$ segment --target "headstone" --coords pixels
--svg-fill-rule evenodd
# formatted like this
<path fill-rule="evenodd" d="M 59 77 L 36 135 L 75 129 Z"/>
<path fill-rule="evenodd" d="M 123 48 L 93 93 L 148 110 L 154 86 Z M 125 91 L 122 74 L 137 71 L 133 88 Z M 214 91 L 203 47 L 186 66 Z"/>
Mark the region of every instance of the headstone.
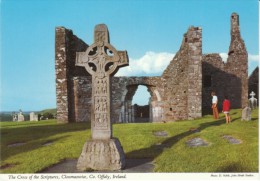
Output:
<path fill-rule="evenodd" d="M 123 149 L 118 139 L 112 137 L 111 112 L 111 92 L 110 87 L 111 78 L 117 71 L 121 67 L 128 65 L 128 56 L 126 51 L 117 51 L 109 42 L 109 33 L 106 24 L 100 24 L 95 27 L 94 38 L 94 43 L 84 52 L 77 52 L 76 62 L 76 66 L 83 66 L 92 76 L 92 91 L 91 124 L 91 133 L 92 139 L 84 144 L 82 152 L 78 160 L 77 167 L 80 170 L 94 169 L 95 170 L 119 170 L 125 167 L 125 157 Z"/>
<path fill-rule="evenodd" d="M 17 117 L 18 122 L 20 122 L 24 121 L 24 116 L 22 112 L 22 110 L 20 110 L 18 114 L 18 119 Z"/>
<path fill-rule="evenodd" d="M 17 115 L 14 111 L 12 114 L 13 121 L 17 121 L 18 119 L 18 113 Z"/>
<path fill-rule="evenodd" d="M 31 112 L 30 115 L 30 121 L 38 121 L 38 115 L 33 112 Z"/>
<path fill-rule="evenodd" d="M 251 109 L 255 109 L 257 106 L 257 99 L 253 96 L 257 95 L 252 91 L 250 94 L 251 98 L 249 100 L 249 106 Z"/>
<path fill-rule="evenodd" d="M 244 121 L 245 120 L 246 121 L 250 121 L 251 119 L 251 108 L 249 107 L 245 107 L 242 111 L 242 116 L 241 120 Z"/>

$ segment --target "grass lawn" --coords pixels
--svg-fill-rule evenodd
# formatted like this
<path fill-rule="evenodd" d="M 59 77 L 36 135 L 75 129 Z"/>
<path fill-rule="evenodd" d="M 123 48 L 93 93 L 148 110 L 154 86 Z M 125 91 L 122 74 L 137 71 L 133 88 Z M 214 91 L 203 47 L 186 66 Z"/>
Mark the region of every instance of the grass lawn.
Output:
<path fill-rule="evenodd" d="M 214 121 L 211 116 L 205 116 L 201 119 L 168 123 L 149 123 L 115 124 L 113 126 L 114 136 L 119 139 L 124 149 L 127 158 L 153 158 L 155 166 L 155 172 L 258 172 L 258 153 L 259 149 L 258 140 L 258 110 L 254 110 L 252 114 L 252 122 L 240 121 L 241 115 L 241 110 L 233 110 L 231 114 L 233 122 L 228 125 L 225 124 L 224 115 L 221 114 L 220 120 Z M 1 138 L 1 173 L 34 173 L 39 172 L 44 169 L 65 159 L 74 159 L 79 157 L 83 146 L 86 140 L 90 139 L 90 123 L 56 124 L 56 120 L 47 120 L 49 121 L 31 122 L 0 122 Z M 204 139 L 210 145 L 201 147 L 188 147 L 185 142 L 196 137 Z M 231 144 L 226 140 L 221 137 L 224 135 L 229 135 L 243 142 L 240 144 Z M 167 131 L 168 137 L 157 137 L 152 134 L 156 131 Z M 16 143 L 26 143 L 20 146 L 12 147 L 7 145 Z M 194 128 L 198 128 L 199 132 L 193 132 L 189 130 Z M 46 143 L 53 143 L 48 145 L 42 146 Z"/>

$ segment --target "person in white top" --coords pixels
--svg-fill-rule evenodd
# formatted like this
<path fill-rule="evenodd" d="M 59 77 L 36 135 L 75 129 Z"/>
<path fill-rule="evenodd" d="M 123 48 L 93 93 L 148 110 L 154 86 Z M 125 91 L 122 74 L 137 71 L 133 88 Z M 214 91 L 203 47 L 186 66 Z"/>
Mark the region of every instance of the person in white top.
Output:
<path fill-rule="evenodd" d="M 219 119 L 219 115 L 217 106 L 218 102 L 218 99 L 215 92 L 213 90 L 211 94 L 212 98 L 212 105 L 213 115 L 214 119 Z"/>

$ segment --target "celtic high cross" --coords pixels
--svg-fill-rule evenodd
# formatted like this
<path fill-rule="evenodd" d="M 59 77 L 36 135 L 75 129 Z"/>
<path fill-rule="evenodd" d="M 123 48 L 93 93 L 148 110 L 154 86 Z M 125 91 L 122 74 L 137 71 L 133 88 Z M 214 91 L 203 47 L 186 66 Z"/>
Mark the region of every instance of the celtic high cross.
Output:
<path fill-rule="evenodd" d="M 111 131 L 110 108 L 110 81 L 111 77 L 116 73 L 119 67 L 128 66 L 128 57 L 126 51 L 117 51 L 109 42 L 109 36 L 107 26 L 104 24 L 100 24 L 95 27 L 94 39 L 94 43 L 84 52 L 77 52 L 76 66 L 83 66 L 92 76 L 92 98 L 91 121 L 92 139 L 109 139 L 112 135 Z"/>
<path fill-rule="evenodd" d="M 86 52 L 77 52 L 76 57 L 76 66 L 83 66 L 92 76 L 92 94 L 91 117 L 91 131 L 92 139 L 86 142 L 83 147 L 82 152 L 77 163 L 77 168 L 80 170 L 86 170 L 90 169 L 99 170 L 119 170 L 125 167 L 125 157 L 124 152 L 119 140 L 116 138 L 112 137 L 111 110 L 111 89 L 110 91 L 111 77 L 117 72 L 119 68 L 128 65 L 128 56 L 126 51 L 117 51 L 109 42 L 109 35 L 107 27 L 103 24 L 100 24 L 95 27 L 94 38 L 94 42 L 91 46 L 87 48 Z"/>
<path fill-rule="evenodd" d="M 109 35 L 107 27 L 105 24 L 100 24 L 95 27 L 94 38 L 94 43 L 84 52 L 77 52 L 76 66 L 83 66 L 92 76 L 92 102 L 91 119 L 92 139 L 107 139 L 111 138 L 112 134 L 111 130 L 110 107 L 111 97 L 110 86 L 111 78 L 117 71 L 121 67 L 128 65 L 128 56 L 126 51 L 117 51 L 109 42 Z"/>

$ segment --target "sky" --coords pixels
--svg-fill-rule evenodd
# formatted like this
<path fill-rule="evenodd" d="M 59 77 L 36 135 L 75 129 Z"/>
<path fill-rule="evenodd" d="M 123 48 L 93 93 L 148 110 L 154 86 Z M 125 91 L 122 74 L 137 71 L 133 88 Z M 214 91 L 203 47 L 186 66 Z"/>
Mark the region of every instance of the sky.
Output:
<path fill-rule="evenodd" d="M 120 76 L 160 76 L 168 64 L 180 47 L 183 36 L 190 26 L 202 26 L 203 48 L 203 53 L 220 53 L 225 60 L 229 48 L 230 40 L 230 17 L 233 11 L 239 14 L 241 35 L 245 42 L 249 57 L 249 74 L 259 64 L 259 49 L 258 0 L 149 0 L 56 0 L 0 0 L 1 10 L 1 50 L 0 69 L 1 80 L 0 111 L 17 111 L 21 109 L 25 111 L 38 111 L 44 109 L 56 107 L 55 79 L 55 27 L 62 26 L 72 30 L 74 34 L 90 45 L 93 43 L 93 32 L 96 24 L 105 23 L 108 27 L 110 34 L 110 43 L 118 50 L 127 50 L 131 65 L 122 69 L 115 75 Z M 149 95 L 146 86 L 137 90 L 132 103 L 147 104 Z"/>

